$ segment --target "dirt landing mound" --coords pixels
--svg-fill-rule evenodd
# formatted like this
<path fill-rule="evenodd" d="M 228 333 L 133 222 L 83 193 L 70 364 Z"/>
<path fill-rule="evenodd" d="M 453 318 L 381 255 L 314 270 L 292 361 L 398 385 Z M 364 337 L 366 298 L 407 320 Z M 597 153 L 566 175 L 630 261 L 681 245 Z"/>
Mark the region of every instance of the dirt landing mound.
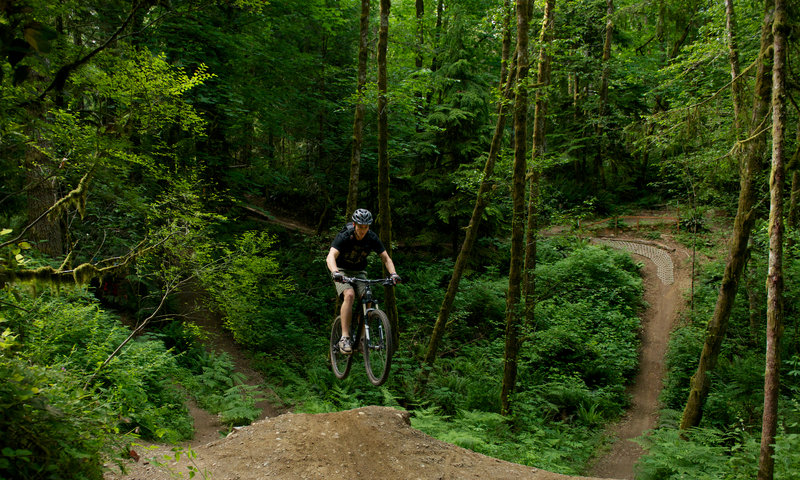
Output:
<path fill-rule="evenodd" d="M 408 479 L 578 480 L 591 480 L 595 477 L 574 477 L 557 474 L 488 457 L 432 438 L 410 427 L 408 413 L 390 408 L 372 406 L 348 411 L 325 414 L 287 414 L 259 421 L 224 438 L 194 448 L 196 468 L 215 480 L 298 479 L 350 480 L 362 478 L 395 480 Z M 170 461 L 166 467 L 149 464 L 143 460 L 165 452 L 143 452 L 142 458 L 125 477 L 107 476 L 106 478 L 146 479 L 153 480 L 170 478 L 167 469 L 187 475 L 189 462 L 185 459 L 178 463 Z"/>

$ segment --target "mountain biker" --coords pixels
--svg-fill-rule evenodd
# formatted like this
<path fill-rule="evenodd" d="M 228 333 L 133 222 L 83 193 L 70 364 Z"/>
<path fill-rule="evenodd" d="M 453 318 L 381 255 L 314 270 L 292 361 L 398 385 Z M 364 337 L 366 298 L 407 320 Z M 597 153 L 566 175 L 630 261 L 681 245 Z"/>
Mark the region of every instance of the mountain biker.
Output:
<path fill-rule="evenodd" d="M 372 215 L 367 209 L 356 209 L 351 218 L 353 224 L 339 232 L 334 239 L 326 259 L 326 263 L 336 287 L 337 293 L 342 299 L 341 312 L 342 337 L 339 342 L 339 348 L 342 353 L 347 354 L 352 353 L 352 342 L 350 336 L 350 326 L 352 314 L 352 309 L 355 299 L 355 292 L 350 284 L 343 283 L 343 277 L 366 278 L 367 257 L 371 251 L 378 254 L 394 283 L 399 283 L 400 278 L 391 259 L 377 234 L 370 230 L 373 219 Z M 363 294 L 363 285 L 357 284 L 359 299 Z"/>

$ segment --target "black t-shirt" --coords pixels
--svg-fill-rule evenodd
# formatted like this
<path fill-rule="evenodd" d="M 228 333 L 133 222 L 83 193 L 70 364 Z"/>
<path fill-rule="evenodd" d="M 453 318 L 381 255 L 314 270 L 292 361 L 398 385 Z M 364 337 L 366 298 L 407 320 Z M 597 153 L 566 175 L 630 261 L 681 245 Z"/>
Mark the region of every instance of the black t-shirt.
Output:
<path fill-rule="evenodd" d="M 385 249 L 377 234 L 370 229 L 361 240 L 357 240 L 354 232 L 350 233 L 350 231 L 340 232 L 334 239 L 331 246 L 340 252 L 336 260 L 337 266 L 345 270 L 365 270 L 367 265 L 367 258 L 370 252 L 374 252 L 379 255 L 383 253 Z"/>

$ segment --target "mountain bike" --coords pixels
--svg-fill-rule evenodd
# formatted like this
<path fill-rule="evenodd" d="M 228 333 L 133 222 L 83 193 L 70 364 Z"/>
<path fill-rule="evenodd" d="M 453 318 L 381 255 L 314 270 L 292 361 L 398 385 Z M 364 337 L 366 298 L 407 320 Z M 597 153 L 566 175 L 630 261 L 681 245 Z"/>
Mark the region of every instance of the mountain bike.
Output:
<path fill-rule="evenodd" d="M 351 319 L 350 337 L 353 345 L 353 353 L 345 354 L 340 351 L 338 344 L 342 334 L 341 314 L 334 319 L 331 330 L 330 343 L 330 357 L 333 373 L 339 380 L 348 377 L 352 364 L 353 355 L 360 350 L 363 356 L 367 374 L 371 383 L 376 386 L 382 385 L 388 379 L 392 356 L 394 349 L 391 324 L 386 314 L 379 309 L 377 301 L 373 296 L 371 286 L 375 285 L 394 286 L 392 278 L 378 279 L 363 279 L 352 277 L 344 277 L 343 282 L 352 285 L 357 292 L 356 283 L 363 283 L 366 289 L 360 300 L 361 308 L 356 308 Z"/>

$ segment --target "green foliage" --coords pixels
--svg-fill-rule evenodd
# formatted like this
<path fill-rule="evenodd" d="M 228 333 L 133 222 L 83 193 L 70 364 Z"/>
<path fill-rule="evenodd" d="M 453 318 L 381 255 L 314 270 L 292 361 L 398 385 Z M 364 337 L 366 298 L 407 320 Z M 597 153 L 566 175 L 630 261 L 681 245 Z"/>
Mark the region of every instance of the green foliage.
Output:
<path fill-rule="evenodd" d="M 20 356 L 26 349 L 20 334 L 12 334 L 12 325 L 3 332 L 0 344 L 0 377 L 4 379 L 0 386 L 0 478 L 69 478 L 98 480 L 102 478 L 104 460 L 121 452 L 123 439 L 116 436 L 118 432 L 113 404 L 107 399 L 98 399 L 81 388 L 82 377 L 61 366 L 37 365 Z M 0 318 L 0 324 L 8 323 L 5 318 Z"/>
<path fill-rule="evenodd" d="M 502 359 L 503 345 L 502 341 L 497 340 L 490 342 L 480 341 L 460 347 L 457 356 L 451 358 L 447 357 L 437 360 L 435 377 L 431 378 L 426 388 L 426 401 L 436 405 L 446 415 L 454 415 L 457 411 L 477 410 L 489 412 L 498 412 L 500 408 L 499 388 L 502 377 Z"/>
<path fill-rule="evenodd" d="M 687 439 L 681 438 L 679 431 L 672 429 L 659 429 L 641 441 L 642 445 L 649 451 L 649 455 L 642 458 L 637 466 L 639 473 L 637 477 L 646 480 L 664 480 L 689 478 L 701 480 L 726 479 L 745 479 L 754 478 L 758 468 L 758 453 L 759 445 L 757 439 L 752 437 L 736 438 L 735 434 L 730 436 L 713 429 L 697 429 L 690 432 Z M 735 452 L 735 456 L 730 455 Z"/>
<path fill-rule="evenodd" d="M 598 440 L 584 428 L 542 421 L 541 417 L 527 416 L 515 427 L 509 418 L 491 412 L 459 410 L 454 416 L 445 416 L 435 407 L 415 409 L 412 416 L 412 426 L 436 438 L 494 457 L 552 471 L 563 472 L 567 474 L 578 474 L 588 459 L 589 445 Z"/>
<path fill-rule="evenodd" d="M 0 374 L 4 380 L 0 385 L 0 433 L 0 478 L 69 478 L 98 480 L 102 478 L 103 470 L 102 465 L 107 455 L 122 451 L 115 437 L 113 411 L 108 404 L 96 401 L 91 395 L 81 390 L 80 379 L 56 368 L 35 366 L 31 367 L 26 361 L 10 356 L 10 348 L 4 347 L 0 353 Z"/>
<path fill-rule="evenodd" d="M 192 433 L 191 421 L 180 394 L 173 384 L 173 379 L 180 372 L 173 356 L 167 352 L 162 343 L 143 337 L 131 342 L 100 371 L 100 366 L 131 332 L 108 313 L 100 309 L 84 291 L 77 290 L 70 295 L 64 292 L 59 296 L 42 295 L 36 299 L 28 299 L 19 306 L 26 309 L 25 316 L 17 315 L 23 310 L 16 310 L 8 316 L 10 328 L 17 332 L 22 344 L 18 355 L 35 365 L 44 365 L 64 372 L 73 382 L 73 388 L 81 382 L 86 383 L 94 374 L 86 394 L 93 394 L 108 404 L 108 408 L 120 416 L 119 429 L 136 430 L 144 437 L 176 441 L 190 437 Z"/>
<path fill-rule="evenodd" d="M 212 352 L 201 351 L 196 359 L 192 374 L 182 377 L 182 383 L 202 408 L 212 413 L 219 414 L 221 423 L 231 426 L 247 425 L 253 422 L 261 414 L 261 410 L 255 407 L 256 402 L 262 399 L 257 394 L 258 387 L 244 384 L 244 375 L 234 371 L 234 362 L 228 353 L 216 354 Z"/>
<path fill-rule="evenodd" d="M 250 348 L 263 349 L 277 348 L 285 343 L 283 336 L 294 325 L 290 318 L 282 318 L 280 312 L 268 307 L 291 289 L 291 283 L 279 269 L 275 254 L 272 250 L 275 239 L 266 233 L 250 231 L 238 236 L 231 245 L 222 247 L 218 261 L 220 266 L 207 273 L 201 280 L 214 301 L 214 305 L 225 317 L 226 325 L 231 331 L 238 342 Z"/>
<path fill-rule="evenodd" d="M 535 316 L 536 324 L 524 326 L 530 337 L 523 347 L 519 360 L 520 377 L 529 380 L 520 386 L 515 404 L 534 404 L 543 415 L 554 420 L 596 425 L 601 418 L 615 418 L 628 403 L 624 387 L 632 378 L 637 366 L 639 314 L 641 306 L 642 282 L 638 275 L 638 267 L 627 254 L 593 247 L 575 249 L 564 258 L 547 255 L 555 261 L 537 267 L 538 300 Z"/>

